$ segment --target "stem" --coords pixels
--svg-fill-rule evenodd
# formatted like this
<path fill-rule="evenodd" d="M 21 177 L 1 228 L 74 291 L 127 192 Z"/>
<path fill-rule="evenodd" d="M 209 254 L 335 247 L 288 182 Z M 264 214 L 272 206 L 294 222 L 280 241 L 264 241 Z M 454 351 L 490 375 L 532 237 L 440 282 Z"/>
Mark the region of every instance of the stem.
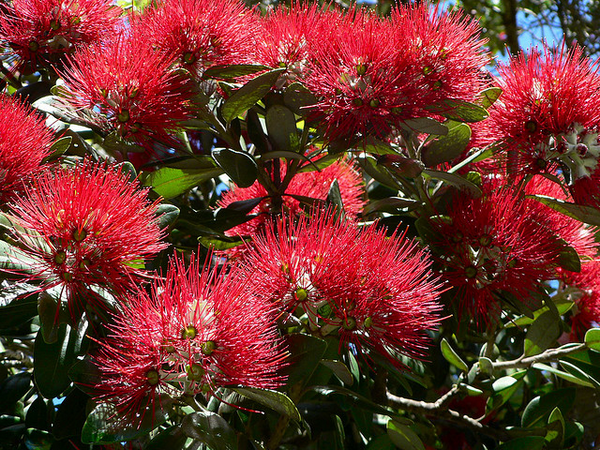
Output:
<path fill-rule="evenodd" d="M 495 323 L 491 323 L 488 327 L 488 337 L 486 345 L 485 357 L 490 359 L 491 360 L 493 355 L 493 351 L 495 343 L 496 337 L 497 324 Z"/>
<path fill-rule="evenodd" d="M 587 348 L 586 344 L 582 343 L 566 348 L 562 347 L 558 348 L 554 348 L 533 356 L 527 357 L 522 356 L 514 360 L 497 362 L 493 362 L 493 366 L 494 370 L 502 370 L 516 368 L 527 368 L 536 363 L 546 362 L 552 360 L 558 359 L 559 357 L 564 356 L 582 351 Z"/>
<path fill-rule="evenodd" d="M 286 431 L 290 420 L 290 416 L 281 414 L 275 428 L 267 444 L 266 448 L 269 450 L 274 450 L 278 448 L 281 441 Z M 302 394 L 302 387 L 301 382 L 290 387 L 289 392 L 289 397 L 296 405 L 298 402 Z"/>

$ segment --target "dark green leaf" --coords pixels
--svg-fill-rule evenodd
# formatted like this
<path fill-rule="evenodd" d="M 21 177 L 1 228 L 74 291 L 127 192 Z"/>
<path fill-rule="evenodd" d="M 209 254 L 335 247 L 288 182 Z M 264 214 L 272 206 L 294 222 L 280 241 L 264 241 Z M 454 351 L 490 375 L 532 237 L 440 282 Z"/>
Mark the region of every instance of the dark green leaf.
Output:
<path fill-rule="evenodd" d="M 290 352 L 289 365 L 283 370 L 288 376 L 287 386 L 293 386 L 299 383 L 304 384 L 308 381 L 323 357 L 327 347 L 327 343 L 323 340 L 304 334 L 291 334 L 286 337 L 286 341 Z"/>
<path fill-rule="evenodd" d="M 292 83 L 285 89 L 283 97 L 284 97 L 284 104 L 293 111 L 296 115 L 307 115 L 310 111 L 310 107 L 317 103 L 318 99 L 305 87 L 299 83 Z"/>
<path fill-rule="evenodd" d="M 21 372 L 6 379 L 0 383 L 0 412 L 10 412 L 16 403 L 29 391 L 31 384 L 31 374 L 27 372 Z"/>
<path fill-rule="evenodd" d="M 424 445 L 418 435 L 408 426 L 391 419 L 387 424 L 387 435 L 397 448 L 404 450 L 425 450 Z"/>
<path fill-rule="evenodd" d="M 266 116 L 266 124 L 269 137 L 274 144 L 276 149 L 291 152 L 298 152 L 300 145 L 300 137 L 297 129 L 295 116 L 293 112 L 284 106 L 280 105 L 274 105 L 268 108 Z"/>
<path fill-rule="evenodd" d="M 452 120 L 463 122 L 478 122 L 486 119 L 489 115 L 484 107 L 461 100 L 446 99 L 438 104 L 425 108 L 428 110 Z"/>
<path fill-rule="evenodd" d="M 514 439 L 501 445 L 497 447 L 497 450 L 540 450 L 544 448 L 546 444 L 546 440 L 542 437 L 538 436 L 527 436 Z"/>
<path fill-rule="evenodd" d="M 313 386 L 309 388 L 326 397 L 340 395 L 350 400 L 352 405 L 375 413 L 390 416 L 394 416 L 397 414 L 377 403 L 356 392 L 344 387 L 332 385 L 326 386 Z"/>
<path fill-rule="evenodd" d="M 228 123 L 249 109 L 267 94 L 275 84 L 281 73 L 285 71 L 284 67 L 260 75 L 247 83 L 239 89 L 234 92 L 225 102 L 222 107 L 221 112 L 222 116 Z"/>
<path fill-rule="evenodd" d="M 555 408 L 551 413 L 548 420 L 547 431 L 545 438 L 551 446 L 559 448 L 563 448 L 562 444 L 564 439 L 565 429 L 565 422 L 562 414 L 559 408 Z"/>
<path fill-rule="evenodd" d="M 133 423 L 130 417 L 124 417 L 119 415 L 115 405 L 108 403 L 102 403 L 98 405 L 89 414 L 83 426 L 81 437 L 82 442 L 86 444 L 112 444 L 132 440 L 138 437 L 147 435 L 152 430 L 166 421 L 169 412 L 173 402 L 170 398 L 163 396 L 161 399 L 161 404 L 152 405 L 148 405 L 146 411 L 140 410 L 139 412 L 143 418 L 140 422 Z"/>
<path fill-rule="evenodd" d="M 593 388 L 595 386 L 592 383 L 581 379 L 569 373 L 548 365 L 540 363 L 536 363 L 531 366 L 535 369 L 546 372 L 552 373 L 560 378 L 570 382 L 581 386 Z"/>
<path fill-rule="evenodd" d="M 565 360 L 561 360 L 560 363 L 563 368 L 569 373 L 578 378 L 584 381 L 591 383 L 596 389 L 600 389 L 600 381 L 597 379 L 600 378 L 600 370 L 595 367 L 582 364 L 577 365 Z"/>
<path fill-rule="evenodd" d="M 227 238 L 229 239 L 221 238 L 213 238 L 200 236 L 198 240 L 202 246 L 208 249 L 214 249 L 219 251 L 223 251 L 231 249 L 239 246 L 244 244 L 244 240 L 239 238 Z"/>
<path fill-rule="evenodd" d="M 354 383 L 354 379 L 352 374 L 348 368 L 343 362 L 335 360 L 324 359 L 319 362 L 323 365 L 327 367 L 346 385 L 350 386 Z"/>
<path fill-rule="evenodd" d="M 430 169 L 427 169 L 422 172 L 432 178 L 441 180 L 456 187 L 462 191 L 468 192 L 472 197 L 477 198 L 482 197 L 482 192 L 480 188 L 475 184 L 460 175 L 453 173 L 444 172 Z"/>
<path fill-rule="evenodd" d="M 368 175 L 380 183 L 384 185 L 397 190 L 401 190 L 402 188 L 401 184 L 397 181 L 394 176 L 390 174 L 387 168 L 378 165 L 376 160 L 374 157 L 367 155 L 362 155 L 357 158 L 360 165 Z"/>
<path fill-rule="evenodd" d="M 390 144 L 371 137 L 365 140 L 363 144 L 359 151 L 372 154 L 383 155 L 399 155 L 400 153 L 393 148 Z"/>
<path fill-rule="evenodd" d="M 0 329 L 7 329 L 22 325 L 33 319 L 37 314 L 37 303 L 38 305 L 37 295 L 30 295 L 26 297 L 14 299 L 0 308 Z M 5 301 L 0 294 L 0 300 L 3 304 Z"/>
<path fill-rule="evenodd" d="M 211 160 L 211 167 L 207 167 L 202 169 L 180 169 L 165 167 L 146 175 L 143 180 L 143 185 L 152 187 L 156 193 L 166 199 L 170 199 L 178 196 L 201 183 L 216 177 L 222 174 L 223 170 L 216 166 Z"/>
<path fill-rule="evenodd" d="M 119 152 L 123 154 L 130 153 L 142 153 L 146 151 L 145 147 L 138 145 L 125 139 L 116 132 L 112 132 L 105 137 L 101 146 L 112 152 Z"/>
<path fill-rule="evenodd" d="M 43 162 L 46 162 L 54 160 L 63 155 L 70 147 L 73 140 L 72 136 L 65 136 L 55 141 L 50 148 L 51 152 L 48 156 L 44 158 Z"/>
<path fill-rule="evenodd" d="M 50 427 L 48 412 L 49 412 L 47 404 L 43 397 L 37 395 L 37 398 L 32 402 L 27 411 L 26 419 L 25 420 L 27 428 L 34 428 L 49 431 Z"/>
<path fill-rule="evenodd" d="M 263 71 L 271 69 L 267 66 L 251 64 L 237 64 L 235 65 L 216 65 L 209 68 L 204 72 L 202 78 L 207 79 L 217 78 L 218 79 L 233 79 L 254 74 Z"/>
<path fill-rule="evenodd" d="M 150 441 L 150 442 L 145 448 L 145 450 L 162 450 L 166 449 L 171 450 L 182 450 L 185 446 L 188 437 L 183 433 L 182 426 L 174 425 L 162 431 Z"/>
<path fill-rule="evenodd" d="M 273 390 L 253 388 L 232 388 L 233 391 L 243 396 L 259 403 L 279 413 L 287 416 L 296 421 L 301 421 L 301 417 L 293 401 L 283 393 Z"/>
<path fill-rule="evenodd" d="M 186 416 L 181 424 L 184 435 L 206 444 L 212 450 L 237 450 L 237 437 L 234 429 L 229 425 L 227 421 L 217 414 L 205 410 L 203 411 L 195 412 Z"/>
<path fill-rule="evenodd" d="M 479 95 L 477 101 L 483 108 L 488 109 L 500 96 L 502 92 L 502 89 L 497 87 L 491 87 L 482 91 Z"/>
<path fill-rule="evenodd" d="M 456 367 L 463 372 L 468 372 L 468 366 L 452 348 L 445 338 L 443 338 L 440 345 L 442 354 L 448 362 Z"/>
<path fill-rule="evenodd" d="M 582 222 L 598 226 L 600 225 L 600 210 L 590 206 L 579 205 L 550 197 L 541 195 L 528 195 L 527 197 L 535 199 L 551 208 L 568 216 L 576 219 Z"/>
<path fill-rule="evenodd" d="M 73 389 L 64 399 L 58 407 L 52 430 L 53 435 L 58 439 L 62 439 L 77 436 L 79 436 L 86 419 L 86 408 L 89 397 L 85 393 L 78 389 Z"/>
<path fill-rule="evenodd" d="M 156 213 L 158 217 L 158 225 L 160 229 L 165 229 L 173 226 L 173 225 L 179 216 L 180 212 L 179 208 L 174 205 L 170 204 L 163 203 L 158 206 Z"/>
<path fill-rule="evenodd" d="M 522 426 L 529 428 L 544 426 L 547 422 L 552 411 L 557 407 L 561 410 L 563 417 L 570 409 L 575 401 L 576 387 L 565 388 L 557 389 L 545 395 L 536 397 L 530 401 L 523 413 L 522 420 Z"/>
<path fill-rule="evenodd" d="M 240 187 L 245 188 L 250 186 L 256 181 L 258 173 L 258 169 L 254 158 L 246 152 L 241 152 L 226 148 L 216 148 L 212 150 L 212 155 L 216 162 L 235 183 Z"/>
<path fill-rule="evenodd" d="M 496 410 L 499 408 L 509 400 L 517 390 L 522 383 L 523 385 L 523 378 L 527 371 L 522 371 L 510 376 L 505 376 L 495 380 L 492 385 L 492 389 L 494 393 L 491 397 L 488 398 L 486 406 L 488 411 Z"/>
<path fill-rule="evenodd" d="M 68 375 L 68 371 L 75 362 L 77 356 L 84 353 L 85 346 L 89 343 L 86 334 L 87 327 L 82 325 L 76 329 L 62 323 L 58 332 L 58 338 L 56 342 L 49 344 L 44 341 L 41 333 L 36 337 L 34 353 L 34 372 L 36 384 L 40 393 L 47 398 L 52 398 L 58 396 L 70 385 L 71 381 Z"/>
<path fill-rule="evenodd" d="M 422 151 L 422 162 L 428 167 L 434 167 L 440 164 L 451 161 L 461 155 L 464 151 L 469 143 L 471 136 L 471 130 L 468 125 L 461 123 L 456 126 L 449 128 L 448 134 L 440 137 L 430 142 Z"/>
<path fill-rule="evenodd" d="M 421 133 L 425 133 L 431 135 L 444 135 L 448 134 L 448 129 L 446 126 L 435 120 L 427 117 L 420 117 L 422 118 L 409 119 L 400 124 L 404 128 L 408 131 L 412 131 Z"/>
<path fill-rule="evenodd" d="M 558 257 L 557 261 L 560 267 L 566 270 L 577 273 L 581 271 L 581 263 L 580 258 L 576 250 L 571 246 L 564 240 L 560 239 L 561 248 Z"/>
<path fill-rule="evenodd" d="M 326 206 L 333 209 L 335 213 L 335 218 L 341 217 L 345 216 L 343 201 L 338 181 L 334 180 L 331 185 L 327 197 L 326 202 Z"/>
<path fill-rule="evenodd" d="M 392 213 L 396 212 L 400 209 L 405 209 L 411 210 L 416 208 L 422 203 L 412 198 L 389 197 L 379 200 L 373 201 L 367 205 L 364 209 L 363 214 L 367 215 L 373 212 L 379 211 L 383 211 Z"/>
<path fill-rule="evenodd" d="M 336 161 L 340 159 L 341 154 L 329 154 L 315 159 L 311 159 L 311 163 L 304 165 L 300 170 L 299 168 L 298 173 L 303 172 L 309 172 L 317 170 L 321 170 L 331 165 Z"/>
<path fill-rule="evenodd" d="M 560 324 L 554 314 L 550 311 L 546 311 L 535 320 L 528 329 L 525 339 L 524 346 L 524 356 L 530 356 L 538 354 L 550 347 L 558 338 L 562 332 Z"/>

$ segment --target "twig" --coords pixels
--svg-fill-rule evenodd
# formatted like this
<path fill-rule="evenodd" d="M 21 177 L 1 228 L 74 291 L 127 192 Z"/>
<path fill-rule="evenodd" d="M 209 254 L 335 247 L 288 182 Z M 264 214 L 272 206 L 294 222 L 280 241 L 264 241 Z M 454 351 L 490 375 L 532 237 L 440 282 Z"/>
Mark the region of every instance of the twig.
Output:
<path fill-rule="evenodd" d="M 557 359 L 562 356 L 564 356 L 582 351 L 587 348 L 585 344 L 582 343 L 577 345 L 566 348 L 563 347 L 550 349 L 539 354 L 528 357 L 524 357 L 524 355 L 514 360 L 495 362 L 492 363 L 494 370 L 502 370 L 516 368 L 527 368 L 536 363 L 539 363 Z"/>

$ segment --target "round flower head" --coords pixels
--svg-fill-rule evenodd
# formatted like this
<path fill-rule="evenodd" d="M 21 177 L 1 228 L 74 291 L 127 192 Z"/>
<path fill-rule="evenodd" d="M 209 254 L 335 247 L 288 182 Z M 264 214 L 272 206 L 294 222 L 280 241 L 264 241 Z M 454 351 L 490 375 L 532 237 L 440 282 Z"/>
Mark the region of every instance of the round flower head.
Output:
<path fill-rule="evenodd" d="M 0 95 L 0 114 L 2 118 L 0 125 L 0 207 L 25 187 L 27 182 L 40 173 L 43 169 L 42 160 L 49 155 L 51 151 L 52 134 L 40 116 L 24 104 L 5 95 Z"/>
<path fill-rule="evenodd" d="M 3 42 L 18 59 L 18 66 L 28 64 L 33 71 L 40 65 L 50 67 L 51 64 L 56 64 L 64 55 L 72 52 L 81 47 L 97 41 L 103 36 L 109 35 L 114 28 L 120 11 L 111 1 L 103 0 L 13 0 L 0 17 L 0 38 Z"/>
<path fill-rule="evenodd" d="M 94 299 L 92 288 L 104 288 L 115 294 L 119 294 L 132 287 L 146 274 L 141 268 L 145 259 L 153 256 L 167 246 L 159 241 L 164 236 L 158 226 L 156 212 L 158 202 L 150 203 L 147 199 L 145 191 L 138 189 L 137 183 L 130 182 L 128 175 L 105 165 L 93 163 L 88 160 L 72 168 L 62 168 L 45 172 L 36 178 L 26 193 L 17 197 L 10 205 L 12 217 L 23 230 L 15 236 L 26 249 L 27 258 L 23 263 L 31 265 L 31 278 L 41 280 L 41 290 L 59 286 L 67 300 L 71 314 L 75 319 L 82 309 L 97 309 L 98 305 L 84 305 L 79 302 L 85 298 Z"/>
<path fill-rule="evenodd" d="M 254 61 L 263 65 L 276 68 L 283 67 L 287 69 L 284 76 L 279 79 L 288 83 L 296 81 L 302 81 L 307 75 L 311 62 L 314 58 L 315 48 L 322 42 L 328 41 L 339 25 L 341 20 L 341 15 L 335 11 L 326 11 L 317 4 L 309 5 L 293 2 L 289 9 L 282 6 L 276 9 L 261 21 L 262 30 L 258 39 L 255 51 Z"/>
<path fill-rule="evenodd" d="M 568 51 L 564 44 L 557 50 L 551 50 L 545 46 L 542 53 L 537 48 L 512 59 L 509 64 L 500 65 L 498 70 L 501 76 L 496 82 L 503 91 L 501 97 L 490 109 L 490 133 L 506 142 L 508 149 L 514 152 L 520 167 L 526 167 L 532 172 L 549 171 L 559 164 L 568 181 L 572 183 L 593 173 L 597 167 L 600 150 L 598 143 L 598 127 L 600 123 L 600 111 L 596 99 L 600 90 L 600 76 L 597 65 L 593 64 L 578 46 Z"/>
<path fill-rule="evenodd" d="M 116 403 L 122 413 L 138 413 L 142 400 L 148 397 L 152 404 L 163 395 L 178 398 L 183 395 L 212 394 L 218 387 L 236 385 L 263 388 L 279 387 L 284 380 L 277 372 L 284 364 L 287 354 L 282 347 L 275 326 L 274 305 L 263 298 L 255 295 L 245 279 L 233 268 L 210 269 L 209 260 L 203 269 L 198 261 L 193 254 L 188 269 L 177 256 L 171 261 L 165 278 L 154 281 L 149 295 L 145 290 L 130 294 L 111 327 L 110 338 L 95 359 L 102 375 L 97 387 L 101 392 L 99 399 Z"/>
<path fill-rule="evenodd" d="M 365 203 L 363 198 L 364 194 L 364 185 L 361 175 L 347 162 L 342 159 L 319 171 L 297 173 L 292 179 L 282 198 L 282 208 L 289 216 L 294 216 L 302 211 L 299 201 L 292 196 L 298 196 L 314 198 L 320 200 L 325 200 L 333 182 L 337 180 L 346 214 L 350 217 L 356 217 L 361 213 Z M 228 230 L 226 235 L 233 236 L 253 236 L 262 228 L 272 212 L 272 202 L 266 189 L 256 181 L 252 186 L 245 188 L 234 187 L 225 193 L 219 203 L 220 207 L 226 207 L 234 202 L 266 197 L 250 213 L 259 215 L 249 221 Z M 282 168 L 281 173 L 282 179 L 285 175 L 286 171 Z"/>
<path fill-rule="evenodd" d="M 462 194 L 455 195 L 448 209 L 448 216 L 430 220 L 437 237 L 432 243 L 438 253 L 437 259 L 442 269 L 442 275 L 455 289 L 455 303 L 460 313 L 466 312 L 479 323 L 492 323 L 498 320 L 502 309 L 500 298 L 521 302 L 526 306 L 532 305 L 535 293 L 542 281 L 554 278 L 557 257 L 560 247 L 556 238 L 549 230 L 544 211 L 540 205 L 522 197 L 509 188 L 503 187 L 498 180 L 487 180 L 484 184 L 484 195 L 480 198 L 471 198 Z"/>
<path fill-rule="evenodd" d="M 138 25 L 143 29 L 143 33 L 148 35 L 157 48 L 169 55 L 174 55 L 180 66 L 187 69 L 195 76 L 202 76 L 204 70 L 214 65 L 241 64 L 248 61 L 249 56 L 253 51 L 253 41 L 258 22 L 256 15 L 241 2 L 234 0 L 171 0 L 161 2 L 155 7 L 150 7 L 145 10 Z"/>
<path fill-rule="evenodd" d="M 581 341 L 584 337 L 587 330 L 600 324 L 600 260 L 591 260 L 582 264 L 581 272 L 577 273 L 572 272 L 564 274 L 563 280 L 569 287 L 576 288 L 571 297 L 575 302 L 574 312 L 571 318 L 571 339 L 575 341 Z"/>
<path fill-rule="evenodd" d="M 65 81 L 63 102 L 65 107 L 80 118 L 105 134 L 111 134 L 150 149 L 154 141 L 170 144 L 176 143 L 170 134 L 179 128 L 179 123 L 189 117 L 188 102 L 192 92 L 185 89 L 185 81 L 172 68 L 173 59 L 153 49 L 148 40 L 137 33 L 119 35 L 107 43 L 88 47 L 76 53 L 72 58 L 68 58 L 69 63 L 61 75 Z"/>
<path fill-rule="evenodd" d="M 430 262 L 424 250 L 418 248 L 414 242 L 397 235 L 387 236 L 384 230 L 377 230 L 375 226 L 357 227 L 354 223 L 335 220 L 331 214 L 318 213 L 307 220 L 304 215 L 295 225 L 290 218 L 285 218 L 277 224 L 267 226 L 264 233 L 257 236 L 244 262 L 253 280 L 253 290 L 267 296 L 284 311 L 305 320 L 308 331 L 321 336 L 337 333 L 341 342 L 368 359 L 379 353 L 399 368 L 398 353 L 422 357 L 428 341 L 425 332 L 436 327 L 440 320 L 438 314 L 441 306 L 436 302 L 440 292 L 440 285 L 431 275 Z"/>

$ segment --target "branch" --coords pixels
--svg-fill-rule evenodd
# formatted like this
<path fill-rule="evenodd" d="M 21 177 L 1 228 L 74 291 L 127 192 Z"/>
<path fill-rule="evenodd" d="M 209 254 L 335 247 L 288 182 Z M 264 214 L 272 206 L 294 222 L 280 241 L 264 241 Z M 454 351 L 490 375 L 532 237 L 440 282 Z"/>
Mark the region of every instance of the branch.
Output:
<path fill-rule="evenodd" d="M 554 360 L 567 355 L 585 350 L 587 348 L 585 344 L 581 343 L 574 346 L 554 348 L 533 356 L 527 357 L 522 356 L 514 360 L 495 362 L 492 363 L 494 370 L 502 370 L 514 368 L 527 368 L 536 363 L 546 362 L 552 360 Z"/>

